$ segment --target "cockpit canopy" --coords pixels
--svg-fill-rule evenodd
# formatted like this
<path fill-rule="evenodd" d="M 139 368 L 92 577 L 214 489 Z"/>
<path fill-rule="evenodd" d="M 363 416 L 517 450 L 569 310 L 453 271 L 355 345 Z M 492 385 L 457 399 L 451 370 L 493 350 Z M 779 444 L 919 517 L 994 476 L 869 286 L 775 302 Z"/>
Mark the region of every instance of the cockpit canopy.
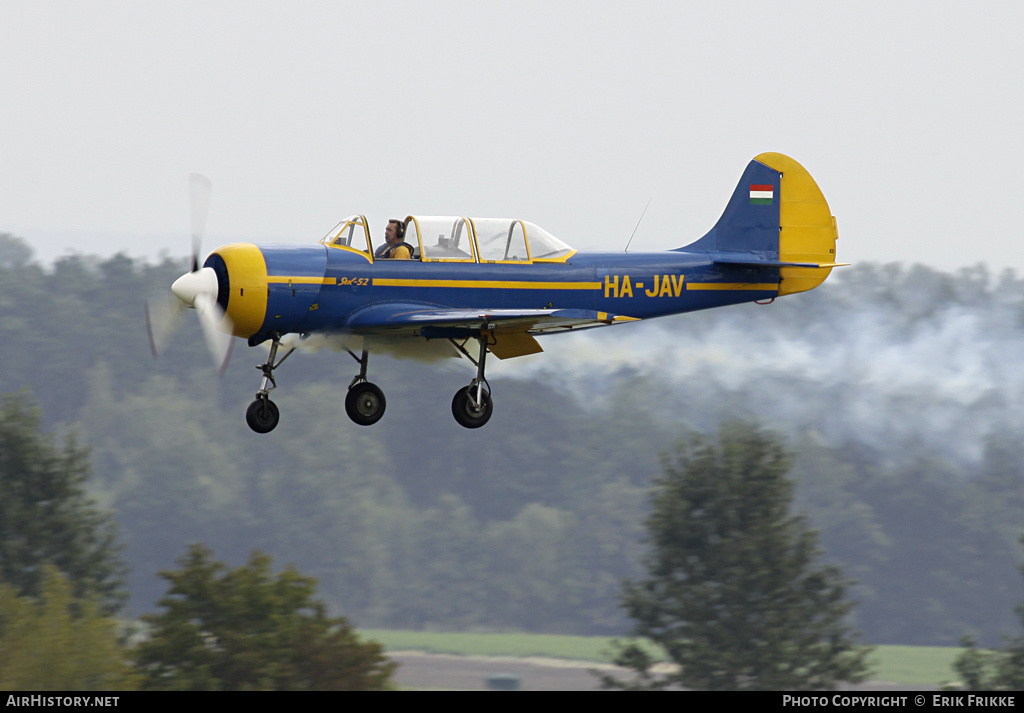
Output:
<path fill-rule="evenodd" d="M 405 230 L 404 241 L 413 247 L 413 258 L 425 262 L 446 261 L 492 263 L 562 262 L 575 253 L 574 249 L 535 224 L 517 219 L 491 218 L 473 218 L 450 216 L 409 216 L 404 220 Z M 364 215 L 354 215 L 338 223 L 320 242 L 331 247 L 355 251 L 374 256 L 369 227 Z"/>

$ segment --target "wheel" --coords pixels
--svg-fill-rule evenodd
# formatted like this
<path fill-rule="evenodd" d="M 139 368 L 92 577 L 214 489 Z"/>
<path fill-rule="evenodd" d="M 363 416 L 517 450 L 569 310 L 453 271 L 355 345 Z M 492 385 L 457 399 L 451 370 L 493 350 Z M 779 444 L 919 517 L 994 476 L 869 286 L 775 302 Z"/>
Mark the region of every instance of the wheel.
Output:
<path fill-rule="evenodd" d="M 258 398 L 248 406 L 246 413 L 246 420 L 248 425 L 254 432 L 262 434 L 272 431 L 278 424 L 280 416 L 278 407 L 271 401 L 267 398 Z"/>
<path fill-rule="evenodd" d="M 455 395 L 452 402 L 452 412 L 455 419 L 463 427 L 472 429 L 481 427 L 488 422 L 493 410 L 493 404 L 489 391 L 483 390 L 480 405 L 476 405 L 470 395 L 471 388 L 475 391 L 475 386 L 467 386 L 459 390 Z"/>
<path fill-rule="evenodd" d="M 345 404 L 346 412 L 353 422 L 359 425 L 369 426 L 380 420 L 384 414 L 386 406 L 386 399 L 381 389 L 371 382 L 361 382 L 351 387 L 346 395 Z"/>

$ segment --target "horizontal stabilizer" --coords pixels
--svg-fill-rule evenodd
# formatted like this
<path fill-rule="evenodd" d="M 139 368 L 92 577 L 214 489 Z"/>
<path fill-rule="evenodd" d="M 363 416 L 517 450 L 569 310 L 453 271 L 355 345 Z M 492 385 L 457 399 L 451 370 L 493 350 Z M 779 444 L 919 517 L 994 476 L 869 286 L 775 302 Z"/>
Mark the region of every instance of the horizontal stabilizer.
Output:
<path fill-rule="evenodd" d="M 757 255 L 738 253 L 710 253 L 711 261 L 717 264 L 725 264 L 754 267 L 791 267 L 816 268 L 848 266 L 852 263 L 824 262 L 798 262 L 768 259 L 759 259 Z"/>

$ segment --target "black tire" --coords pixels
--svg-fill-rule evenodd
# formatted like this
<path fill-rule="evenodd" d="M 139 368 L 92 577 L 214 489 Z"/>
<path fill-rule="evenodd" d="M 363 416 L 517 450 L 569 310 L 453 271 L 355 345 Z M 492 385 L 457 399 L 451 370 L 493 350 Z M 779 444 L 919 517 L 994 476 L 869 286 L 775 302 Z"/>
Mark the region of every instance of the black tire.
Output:
<path fill-rule="evenodd" d="M 246 421 L 249 426 L 254 432 L 262 434 L 272 431 L 278 424 L 280 417 L 279 409 L 273 402 L 268 399 L 264 398 L 256 400 L 249 405 L 246 412 Z"/>
<path fill-rule="evenodd" d="M 386 409 L 386 399 L 381 389 L 371 382 L 361 382 L 351 387 L 346 395 L 345 404 L 346 411 L 351 420 L 357 424 L 365 426 L 373 425 L 381 419 Z"/>
<path fill-rule="evenodd" d="M 481 398 L 482 404 L 478 406 L 473 406 L 473 401 L 470 397 L 470 389 L 475 387 L 467 386 L 459 390 L 455 395 L 452 402 L 452 412 L 456 421 L 465 428 L 474 429 L 485 425 L 491 417 L 493 410 L 493 402 L 488 391 L 484 390 Z"/>

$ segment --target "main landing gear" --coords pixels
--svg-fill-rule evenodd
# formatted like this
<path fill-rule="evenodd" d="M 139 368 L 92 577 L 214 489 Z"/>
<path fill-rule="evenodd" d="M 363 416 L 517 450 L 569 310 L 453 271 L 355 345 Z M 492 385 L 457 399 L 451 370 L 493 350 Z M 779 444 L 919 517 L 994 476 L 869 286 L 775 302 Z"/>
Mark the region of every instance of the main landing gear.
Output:
<path fill-rule="evenodd" d="M 354 377 L 348 388 L 348 392 L 345 399 L 345 406 L 346 412 L 352 421 L 359 425 L 367 426 L 372 425 L 381 419 L 384 414 L 386 406 L 386 399 L 381 389 L 367 380 L 366 375 L 368 360 L 368 350 L 364 347 L 359 358 L 351 350 L 345 349 L 360 365 L 360 373 Z"/>
<path fill-rule="evenodd" d="M 493 410 L 493 402 L 491 398 L 490 389 L 485 377 L 485 365 L 487 350 L 487 335 L 481 335 L 478 339 L 480 345 L 479 360 L 475 359 L 463 346 L 451 339 L 452 344 L 465 356 L 477 366 L 477 375 L 468 386 L 464 387 L 457 392 L 452 401 L 452 412 L 456 421 L 465 428 L 474 429 L 485 425 L 491 417 Z"/>
<path fill-rule="evenodd" d="M 480 355 L 477 361 L 463 346 L 453 340 L 452 344 L 477 366 L 477 377 L 467 386 L 459 390 L 455 395 L 452 402 L 452 412 L 455 419 L 462 426 L 473 429 L 483 426 L 491 416 L 493 409 L 489 385 L 485 378 L 485 363 L 487 351 L 487 336 L 481 335 L 478 339 L 480 343 Z M 368 353 L 365 347 L 359 357 L 350 350 L 345 350 L 360 364 L 360 372 L 353 379 L 349 386 L 345 401 L 346 412 L 352 421 L 359 425 L 367 426 L 375 424 L 384 414 L 386 406 L 386 399 L 382 390 L 376 385 L 367 380 Z"/>
<path fill-rule="evenodd" d="M 484 376 L 488 342 L 487 334 L 481 334 L 477 339 L 480 346 L 479 357 L 475 358 L 459 343 L 452 339 L 451 343 L 477 367 L 477 375 L 468 385 L 457 392 L 452 401 L 452 412 L 456 421 L 465 428 L 476 429 L 486 424 L 494 411 L 489 384 Z M 376 423 L 383 417 L 386 407 L 386 399 L 382 389 L 367 380 L 368 351 L 364 346 L 360 357 L 350 350 L 346 350 L 360 366 L 360 370 L 349 385 L 345 400 L 345 410 L 352 421 L 359 425 L 368 426 Z M 253 431 L 262 434 L 272 431 L 278 424 L 280 417 L 279 409 L 269 398 L 269 392 L 277 387 L 273 373 L 295 349 L 290 349 L 280 360 L 275 362 L 280 345 L 280 335 L 274 337 L 266 363 L 256 366 L 263 374 L 260 388 L 246 412 L 246 422 Z"/>

